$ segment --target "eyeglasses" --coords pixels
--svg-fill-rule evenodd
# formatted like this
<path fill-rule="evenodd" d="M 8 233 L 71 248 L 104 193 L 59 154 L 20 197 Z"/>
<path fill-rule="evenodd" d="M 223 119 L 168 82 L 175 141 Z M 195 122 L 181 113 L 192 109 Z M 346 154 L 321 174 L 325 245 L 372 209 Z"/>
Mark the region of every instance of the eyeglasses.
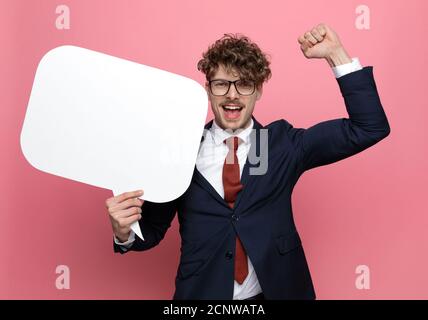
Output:
<path fill-rule="evenodd" d="M 242 80 L 240 79 L 233 81 L 219 79 L 217 80 L 213 80 L 209 81 L 209 85 L 211 93 L 215 96 L 225 96 L 229 91 L 232 83 L 235 87 L 236 91 L 241 95 L 245 96 L 252 95 L 255 90 L 255 82 L 251 80 Z"/>

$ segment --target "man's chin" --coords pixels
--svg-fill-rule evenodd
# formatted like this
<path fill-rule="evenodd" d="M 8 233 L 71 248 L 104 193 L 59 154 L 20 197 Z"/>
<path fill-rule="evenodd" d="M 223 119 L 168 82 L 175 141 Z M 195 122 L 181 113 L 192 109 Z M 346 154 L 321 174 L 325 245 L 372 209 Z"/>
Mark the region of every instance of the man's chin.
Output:
<path fill-rule="evenodd" d="M 222 128 L 225 130 L 235 130 L 240 129 L 241 125 L 242 127 L 242 123 L 239 119 L 239 121 L 229 121 L 223 120 L 221 123 Z"/>

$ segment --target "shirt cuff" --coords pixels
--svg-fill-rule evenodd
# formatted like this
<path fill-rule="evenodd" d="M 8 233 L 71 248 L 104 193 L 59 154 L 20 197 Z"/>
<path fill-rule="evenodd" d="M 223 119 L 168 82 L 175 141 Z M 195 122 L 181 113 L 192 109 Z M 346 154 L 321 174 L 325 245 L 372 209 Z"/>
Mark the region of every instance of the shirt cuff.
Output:
<path fill-rule="evenodd" d="M 135 233 L 131 230 L 127 241 L 123 242 L 119 242 L 121 241 L 115 236 L 114 235 L 114 240 L 115 244 L 119 245 L 120 246 L 122 250 L 127 251 L 132 245 L 135 240 Z"/>
<path fill-rule="evenodd" d="M 352 62 L 350 63 L 343 64 L 335 67 L 332 67 L 333 72 L 336 78 L 339 78 L 347 74 L 363 69 L 363 68 L 358 58 L 352 58 Z"/>

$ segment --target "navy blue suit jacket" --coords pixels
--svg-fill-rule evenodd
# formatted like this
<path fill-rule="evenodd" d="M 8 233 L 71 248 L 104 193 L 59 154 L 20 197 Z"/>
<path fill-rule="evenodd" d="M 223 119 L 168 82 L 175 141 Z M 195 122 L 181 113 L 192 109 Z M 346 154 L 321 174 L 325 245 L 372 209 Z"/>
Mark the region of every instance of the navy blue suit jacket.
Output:
<path fill-rule="evenodd" d="M 145 241 L 137 237 L 130 250 L 140 251 L 147 250 L 160 243 L 177 212 L 180 226 L 181 242 L 181 256 L 175 282 L 176 288 L 174 299 L 233 299 L 235 238 L 238 234 L 251 260 L 266 299 L 315 299 L 315 292 L 301 241 L 293 219 L 291 196 L 293 189 L 299 178 L 306 170 L 338 161 L 360 152 L 386 137 L 390 131 L 388 121 L 381 104 L 373 76 L 373 67 L 367 67 L 337 79 L 349 117 L 321 122 L 307 129 L 295 128 L 285 120 L 278 120 L 264 127 L 254 119 L 254 129 L 268 129 L 268 144 L 259 144 L 259 135 L 252 136 L 251 148 L 258 148 L 257 152 L 263 152 L 262 148 L 268 148 L 268 169 L 264 175 L 250 175 L 249 170 L 253 165 L 247 160 L 241 178 L 243 189 L 238 195 L 234 208 L 229 208 L 227 204 L 196 168 L 190 185 L 185 193 L 178 199 L 162 204 L 145 201 L 142 207 L 142 218 L 139 222 Z M 123 253 L 118 246 L 114 245 L 115 252 Z"/>

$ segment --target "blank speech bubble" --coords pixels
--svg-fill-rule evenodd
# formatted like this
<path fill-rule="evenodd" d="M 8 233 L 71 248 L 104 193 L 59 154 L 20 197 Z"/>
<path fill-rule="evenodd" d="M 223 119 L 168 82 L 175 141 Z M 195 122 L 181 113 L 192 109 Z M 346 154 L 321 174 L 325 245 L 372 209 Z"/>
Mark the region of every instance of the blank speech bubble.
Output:
<path fill-rule="evenodd" d="M 162 70 L 75 46 L 60 46 L 46 53 L 38 65 L 21 134 L 21 149 L 28 162 L 35 168 L 47 173 L 95 186 L 112 190 L 115 195 L 128 191 L 144 189 L 143 199 L 154 202 L 165 202 L 173 200 L 183 194 L 190 184 L 207 113 L 208 101 L 206 92 L 200 84 L 188 78 Z M 134 223 L 131 229 L 143 239 L 138 223 Z"/>

